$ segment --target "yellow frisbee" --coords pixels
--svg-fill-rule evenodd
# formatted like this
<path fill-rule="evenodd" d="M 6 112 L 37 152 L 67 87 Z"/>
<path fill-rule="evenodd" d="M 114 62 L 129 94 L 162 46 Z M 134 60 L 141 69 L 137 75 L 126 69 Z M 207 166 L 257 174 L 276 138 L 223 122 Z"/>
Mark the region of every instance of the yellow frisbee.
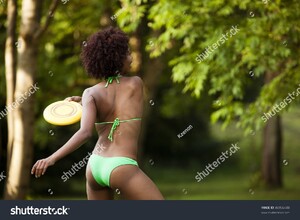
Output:
<path fill-rule="evenodd" d="M 79 121 L 80 121 L 82 113 L 82 106 L 76 102 L 70 101 L 58 101 L 53 103 L 46 107 L 43 113 L 43 117 L 47 122 L 52 124 L 61 126 L 73 124 Z"/>

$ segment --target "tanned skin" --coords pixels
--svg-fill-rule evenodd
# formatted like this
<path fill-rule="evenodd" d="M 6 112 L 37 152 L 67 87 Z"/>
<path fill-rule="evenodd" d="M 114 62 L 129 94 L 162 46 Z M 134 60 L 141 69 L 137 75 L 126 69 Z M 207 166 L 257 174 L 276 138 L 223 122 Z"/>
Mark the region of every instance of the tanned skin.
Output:
<path fill-rule="evenodd" d="M 143 82 L 138 76 L 128 77 L 124 76 L 120 78 L 120 85 L 115 81 L 106 88 L 105 87 L 106 82 L 99 83 L 87 89 L 83 93 L 82 98 L 77 95 L 66 99 L 72 101 L 81 102 L 83 107 L 80 129 L 70 138 L 68 142 L 50 156 L 46 158 L 38 160 L 34 165 L 31 172 L 37 178 L 45 174 L 48 167 L 53 165 L 59 160 L 71 153 L 87 142 L 92 135 L 96 122 L 113 122 L 117 117 L 121 120 L 142 117 L 143 107 Z M 90 167 L 88 163 L 86 170 L 86 184 L 87 198 L 90 200 L 113 200 L 114 190 L 118 189 L 121 193 L 124 199 L 139 200 L 163 200 L 164 198 L 156 186 L 152 181 L 138 166 L 130 165 L 119 166 L 112 171 L 110 178 L 110 188 L 100 186 L 95 180 L 91 172 Z M 110 131 L 112 124 L 102 125 L 96 125 L 96 130 L 99 137 L 93 152 L 104 157 L 115 157 L 119 156 L 128 157 L 137 160 L 138 144 L 138 139 L 141 128 L 141 121 L 129 121 L 131 122 L 120 123 L 113 135 L 113 142 L 107 139 Z M 132 57 L 128 55 L 120 75 L 124 75 L 130 68 Z"/>

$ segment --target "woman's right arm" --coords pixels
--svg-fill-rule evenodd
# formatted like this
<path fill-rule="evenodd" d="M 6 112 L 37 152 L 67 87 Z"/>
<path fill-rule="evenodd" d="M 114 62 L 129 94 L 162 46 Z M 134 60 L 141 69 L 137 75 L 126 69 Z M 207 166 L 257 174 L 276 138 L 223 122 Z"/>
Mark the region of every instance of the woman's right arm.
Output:
<path fill-rule="evenodd" d="M 80 124 L 80 129 L 69 139 L 70 140 L 50 156 L 46 158 L 37 161 L 32 168 L 31 173 L 38 177 L 44 174 L 49 166 L 53 166 L 57 161 L 69 154 L 85 143 L 92 135 L 94 129 L 94 125 L 96 118 L 96 107 L 92 96 L 89 91 L 90 90 L 85 90 L 83 94 L 82 103 L 83 101 L 83 110 Z"/>

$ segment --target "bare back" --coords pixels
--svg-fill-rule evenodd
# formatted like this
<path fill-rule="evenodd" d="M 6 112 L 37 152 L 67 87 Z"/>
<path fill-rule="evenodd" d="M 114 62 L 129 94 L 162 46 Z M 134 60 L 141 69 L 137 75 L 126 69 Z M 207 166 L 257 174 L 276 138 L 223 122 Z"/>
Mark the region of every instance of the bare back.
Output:
<path fill-rule="evenodd" d="M 120 121 L 135 118 L 141 118 L 143 110 L 143 85 L 142 81 L 139 77 L 136 76 L 132 77 L 119 77 L 120 84 L 114 81 L 106 87 L 105 86 L 106 82 L 102 82 L 90 88 L 89 93 L 93 96 L 97 112 L 97 122 L 113 122 L 117 117 Z M 107 157 L 120 156 L 130 157 L 131 158 L 136 159 L 137 155 L 138 138 L 140 133 L 141 121 L 137 121 L 121 122 L 119 126 L 116 129 L 113 135 L 113 141 L 111 141 L 107 138 L 112 127 L 112 124 L 106 124 L 102 125 L 96 124 L 96 129 L 98 133 L 99 137 L 93 153 Z"/>

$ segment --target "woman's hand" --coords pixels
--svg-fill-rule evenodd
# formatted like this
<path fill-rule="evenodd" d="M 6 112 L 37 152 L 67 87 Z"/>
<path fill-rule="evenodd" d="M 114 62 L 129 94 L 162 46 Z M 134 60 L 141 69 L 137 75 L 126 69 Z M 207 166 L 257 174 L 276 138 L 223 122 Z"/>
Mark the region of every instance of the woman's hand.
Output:
<path fill-rule="evenodd" d="M 46 157 L 48 158 L 41 159 L 36 162 L 32 168 L 31 173 L 32 174 L 34 174 L 36 178 L 40 177 L 42 174 L 43 176 L 49 166 L 51 166 L 55 164 L 55 161 L 50 157 Z"/>
<path fill-rule="evenodd" d="M 82 104 L 82 97 L 78 96 L 70 96 L 72 97 L 68 97 L 64 100 L 66 101 L 70 101 L 79 102 L 77 103 Z"/>

